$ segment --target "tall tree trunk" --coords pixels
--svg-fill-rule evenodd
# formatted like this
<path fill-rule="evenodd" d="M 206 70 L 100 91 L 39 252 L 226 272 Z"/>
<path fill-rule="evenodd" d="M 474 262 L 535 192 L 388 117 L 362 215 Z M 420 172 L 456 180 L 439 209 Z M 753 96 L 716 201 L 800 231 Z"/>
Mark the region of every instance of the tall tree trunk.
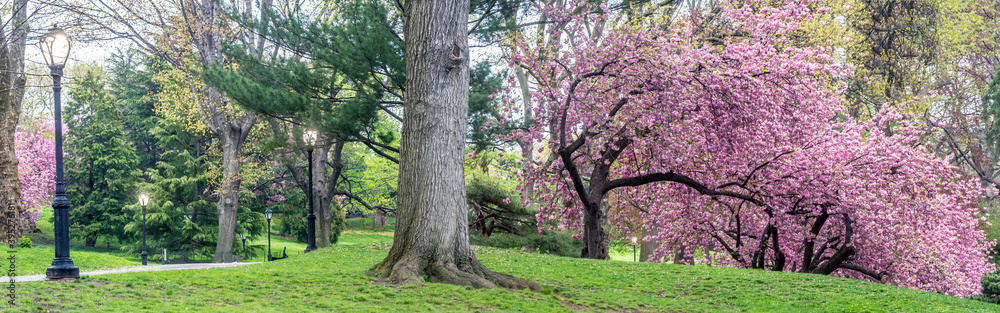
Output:
<path fill-rule="evenodd" d="M 520 67 L 515 67 L 515 76 L 521 92 L 522 100 L 523 124 L 527 125 L 532 122 L 533 108 L 528 82 L 528 77 L 524 70 Z M 533 162 L 533 142 L 528 138 L 523 142 L 518 142 L 522 151 L 522 156 L 527 163 Z M 534 186 L 533 182 L 529 180 L 524 183 L 522 193 L 522 201 L 530 205 L 534 196 Z"/>
<path fill-rule="evenodd" d="M 202 92 L 203 97 L 197 107 L 200 118 L 211 132 L 218 136 L 222 142 L 222 179 L 218 192 L 220 196 L 217 206 L 219 228 L 218 239 L 213 262 L 235 262 L 232 246 L 235 240 L 235 228 L 237 220 L 238 194 L 241 183 L 239 173 L 242 146 L 257 120 L 252 113 L 244 112 L 236 108 L 215 88 L 205 87 Z M 219 3 L 214 0 L 204 0 L 196 4 L 192 0 L 188 22 L 196 35 L 192 38 L 204 66 L 209 66 L 222 63 L 222 53 Z"/>
<path fill-rule="evenodd" d="M 642 241 L 642 238 L 647 238 L 645 237 L 649 236 L 653 234 L 643 228 L 642 233 L 642 237 L 640 237 L 640 241 L 639 262 L 647 262 L 653 252 L 657 247 L 657 243 L 654 241 Z"/>
<path fill-rule="evenodd" d="M 421 283 L 425 276 L 432 282 L 466 285 L 481 288 L 498 287 L 539 289 L 538 285 L 526 280 L 489 270 L 476 259 L 469 245 L 464 176 L 464 147 L 467 124 L 469 69 L 467 37 L 467 20 L 469 13 L 469 0 L 409 0 L 404 3 L 404 36 L 406 40 L 406 89 L 400 153 L 398 188 L 398 212 L 394 241 L 387 257 L 374 267 L 376 274 L 397 283 Z"/>
<path fill-rule="evenodd" d="M 609 259 L 609 237 L 603 226 L 607 220 L 607 211 L 602 209 L 601 200 L 591 200 L 590 205 L 585 205 L 584 228 L 584 247 L 581 253 L 581 257 L 585 258 L 606 260 Z"/>
<path fill-rule="evenodd" d="M 316 217 L 316 239 L 315 243 L 318 248 L 324 248 L 331 246 L 330 237 L 330 229 L 332 217 L 330 210 L 330 198 L 326 186 L 330 182 L 325 175 L 326 162 L 329 154 L 330 147 L 328 144 L 316 148 L 313 154 L 312 167 L 313 171 L 312 176 L 314 180 L 313 189 L 314 210 Z"/>
<path fill-rule="evenodd" d="M 217 206 L 219 228 L 217 245 L 212 262 L 235 262 L 232 246 L 235 240 L 235 229 L 237 221 L 238 199 L 238 194 L 241 183 L 239 175 L 240 168 L 239 159 L 243 141 L 239 134 L 225 127 L 222 135 L 223 155 L 222 165 L 223 175 L 221 185 L 218 191 L 220 195 Z"/>
<path fill-rule="evenodd" d="M 18 162 L 15 151 L 14 135 L 21 115 L 25 81 L 23 71 L 26 36 L 28 30 L 27 19 L 27 0 L 16 0 L 12 2 L 10 24 L 3 24 L 10 27 L 9 31 L 0 26 L 0 42 L 7 43 L 0 47 L 0 228 L 4 228 L 3 242 L 9 246 L 15 246 L 22 232 L 21 216 L 24 210 L 21 200 L 21 192 L 19 183 Z"/>

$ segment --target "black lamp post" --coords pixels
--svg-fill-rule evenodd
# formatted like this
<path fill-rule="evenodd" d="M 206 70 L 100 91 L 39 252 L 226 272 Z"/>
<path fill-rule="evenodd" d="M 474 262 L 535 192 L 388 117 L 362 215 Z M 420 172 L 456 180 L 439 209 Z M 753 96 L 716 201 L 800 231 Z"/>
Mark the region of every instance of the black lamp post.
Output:
<path fill-rule="evenodd" d="M 633 261 L 635 262 L 637 261 L 636 256 L 637 239 L 638 238 L 634 236 L 632 237 L 633 249 Z"/>
<path fill-rule="evenodd" d="M 242 244 L 244 252 L 244 255 L 245 259 L 247 255 L 246 252 L 246 247 L 245 242 L 246 244 L 246 238 L 243 233 L 240 233 L 239 235 L 242 241 Z"/>
<path fill-rule="evenodd" d="M 317 249 L 315 242 L 315 222 L 316 218 L 314 214 L 313 195 L 313 153 L 316 141 L 318 136 L 317 132 L 313 130 L 309 130 L 304 134 L 303 139 L 308 146 L 307 154 L 308 174 L 309 184 L 308 182 L 309 211 L 307 218 L 308 227 L 307 246 L 304 252 L 304 254 Z"/>
<path fill-rule="evenodd" d="M 268 261 L 273 261 L 273 258 L 271 252 L 271 236 L 270 229 L 271 219 L 273 215 L 273 213 L 269 208 L 267 209 L 266 209 L 264 213 L 267 220 L 268 230 L 267 229 L 268 237 Z"/>
<path fill-rule="evenodd" d="M 56 173 L 55 196 L 53 203 L 55 254 L 52 264 L 46 271 L 46 279 L 79 278 L 79 268 L 74 265 L 69 253 L 69 231 L 68 212 L 70 205 L 65 192 L 65 184 L 63 178 L 63 162 L 61 108 L 61 79 L 71 46 L 71 41 L 68 35 L 55 25 L 50 31 L 41 37 L 40 44 L 43 56 L 50 69 L 50 74 L 53 80 L 54 104 Z"/>
<path fill-rule="evenodd" d="M 143 230 L 142 234 L 143 240 L 143 246 L 141 254 L 142 265 L 147 265 L 147 254 L 148 256 L 147 249 L 146 238 L 147 234 L 146 227 L 146 207 L 150 198 L 145 192 L 141 192 L 138 197 L 140 203 L 142 207 L 143 223 Z"/>

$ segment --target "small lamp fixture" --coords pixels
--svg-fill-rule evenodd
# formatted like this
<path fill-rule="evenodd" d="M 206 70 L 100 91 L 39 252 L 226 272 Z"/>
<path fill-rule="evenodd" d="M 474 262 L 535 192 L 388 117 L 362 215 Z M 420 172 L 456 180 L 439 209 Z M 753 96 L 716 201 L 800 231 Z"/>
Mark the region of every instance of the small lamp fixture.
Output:
<path fill-rule="evenodd" d="M 65 67 L 71 46 L 71 41 L 68 35 L 57 26 L 53 25 L 49 32 L 41 36 L 40 43 L 41 50 L 46 63 L 51 69 L 61 69 Z"/>
<path fill-rule="evenodd" d="M 149 201 L 149 196 L 146 192 L 141 192 L 138 197 L 138 199 L 142 207 L 143 225 L 143 234 L 142 232 L 143 240 L 143 247 L 141 253 L 141 257 L 142 265 L 147 265 L 147 255 L 148 257 L 146 238 L 147 234 L 146 227 L 146 207 Z"/>
<path fill-rule="evenodd" d="M 318 138 L 318 134 L 317 131 L 313 130 L 309 130 L 305 132 L 303 136 L 303 140 L 306 144 L 310 146 L 314 146 L 316 143 Z"/>
<path fill-rule="evenodd" d="M 637 246 L 637 238 L 638 237 L 634 236 L 630 239 L 632 240 L 633 248 L 632 247 L 633 253 L 633 261 L 635 262 L 637 261 L 636 250 L 638 249 L 634 248 Z"/>
<path fill-rule="evenodd" d="M 138 199 L 140 203 L 140 205 L 144 206 L 148 205 L 149 200 L 150 198 L 148 194 L 144 192 L 141 192 L 138 197 Z"/>
<path fill-rule="evenodd" d="M 270 227 L 271 219 L 273 215 L 273 213 L 269 208 L 265 210 L 264 214 L 267 221 L 268 246 L 268 252 L 267 257 L 269 262 L 274 260 L 271 253 L 271 238 Z"/>

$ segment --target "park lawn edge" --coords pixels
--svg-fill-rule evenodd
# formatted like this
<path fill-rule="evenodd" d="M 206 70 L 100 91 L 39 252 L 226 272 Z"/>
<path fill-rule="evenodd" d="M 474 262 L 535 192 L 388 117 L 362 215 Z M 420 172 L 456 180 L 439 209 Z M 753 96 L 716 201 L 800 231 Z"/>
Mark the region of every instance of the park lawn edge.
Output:
<path fill-rule="evenodd" d="M 850 279 L 818 275 L 717 267 L 590 260 L 526 253 L 510 249 L 474 247 L 475 253 L 485 265 L 494 270 L 533 280 L 543 287 L 542 291 L 484 289 L 429 283 L 407 286 L 393 285 L 362 274 L 385 257 L 389 243 L 334 246 L 285 260 L 232 268 L 114 274 L 84 277 L 70 283 L 18 283 L 18 306 L 3 308 L 0 312 L 64 311 L 97 312 L 119 311 L 208 312 L 282 311 L 423 312 L 475 312 L 479 311 L 560 312 L 578 311 L 645 312 L 711 312 L 730 311 L 753 312 L 998 312 L 1000 306 L 966 299 Z"/>

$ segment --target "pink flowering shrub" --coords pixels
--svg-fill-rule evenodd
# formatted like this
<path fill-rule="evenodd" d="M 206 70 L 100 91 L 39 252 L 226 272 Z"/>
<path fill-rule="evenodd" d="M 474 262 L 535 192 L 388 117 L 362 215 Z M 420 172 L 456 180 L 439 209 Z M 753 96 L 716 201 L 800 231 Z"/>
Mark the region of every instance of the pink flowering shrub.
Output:
<path fill-rule="evenodd" d="M 829 48 L 796 45 L 795 33 L 801 22 L 813 17 L 810 0 L 798 0 L 776 7 L 723 7 L 714 20 L 689 19 L 675 22 L 666 30 L 636 23 L 609 27 L 601 37 L 591 36 L 589 25 L 596 19 L 617 20 L 600 5 L 586 11 L 560 7 L 540 7 L 549 19 L 566 27 L 551 27 L 549 36 L 564 38 L 553 46 L 533 47 L 518 41 L 513 61 L 531 70 L 538 82 L 535 124 L 510 139 L 541 143 L 558 157 L 527 170 L 526 176 L 541 204 L 538 222 L 556 221 L 560 228 L 579 229 L 587 257 L 607 258 L 607 231 L 601 227 L 608 218 L 619 227 L 627 227 L 626 216 L 640 216 L 642 227 L 651 234 L 642 240 L 659 243 L 654 260 L 666 258 L 685 263 L 707 263 L 727 266 L 836 275 L 961 296 L 976 294 L 980 278 L 993 269 L 984 251 L 991 244 L 977 228 L 981 211 L 977 204 L 984 189 L 920 146 L 919 135 L 907 117 L 888 107 L 871 121 L 852 121 L 843 113 L 838 80 L 850 72 L 832 61 Z M 620 216 L 607 216 L 606 203 L 619 208 Z"/>
<path fill-rule="evenodd" d="M 41 206 L 49 205 L 55 188 L 55 159 L 54 124 L 50 121 L 37 121 L 27 120 L 20 123 L 15 133 L 16 155 L 18 159 L 18 166 L 19 180 L 24 210 L 23 217 L 28 228 L 34 227 L 35 223 L 41 218 Z"/>

